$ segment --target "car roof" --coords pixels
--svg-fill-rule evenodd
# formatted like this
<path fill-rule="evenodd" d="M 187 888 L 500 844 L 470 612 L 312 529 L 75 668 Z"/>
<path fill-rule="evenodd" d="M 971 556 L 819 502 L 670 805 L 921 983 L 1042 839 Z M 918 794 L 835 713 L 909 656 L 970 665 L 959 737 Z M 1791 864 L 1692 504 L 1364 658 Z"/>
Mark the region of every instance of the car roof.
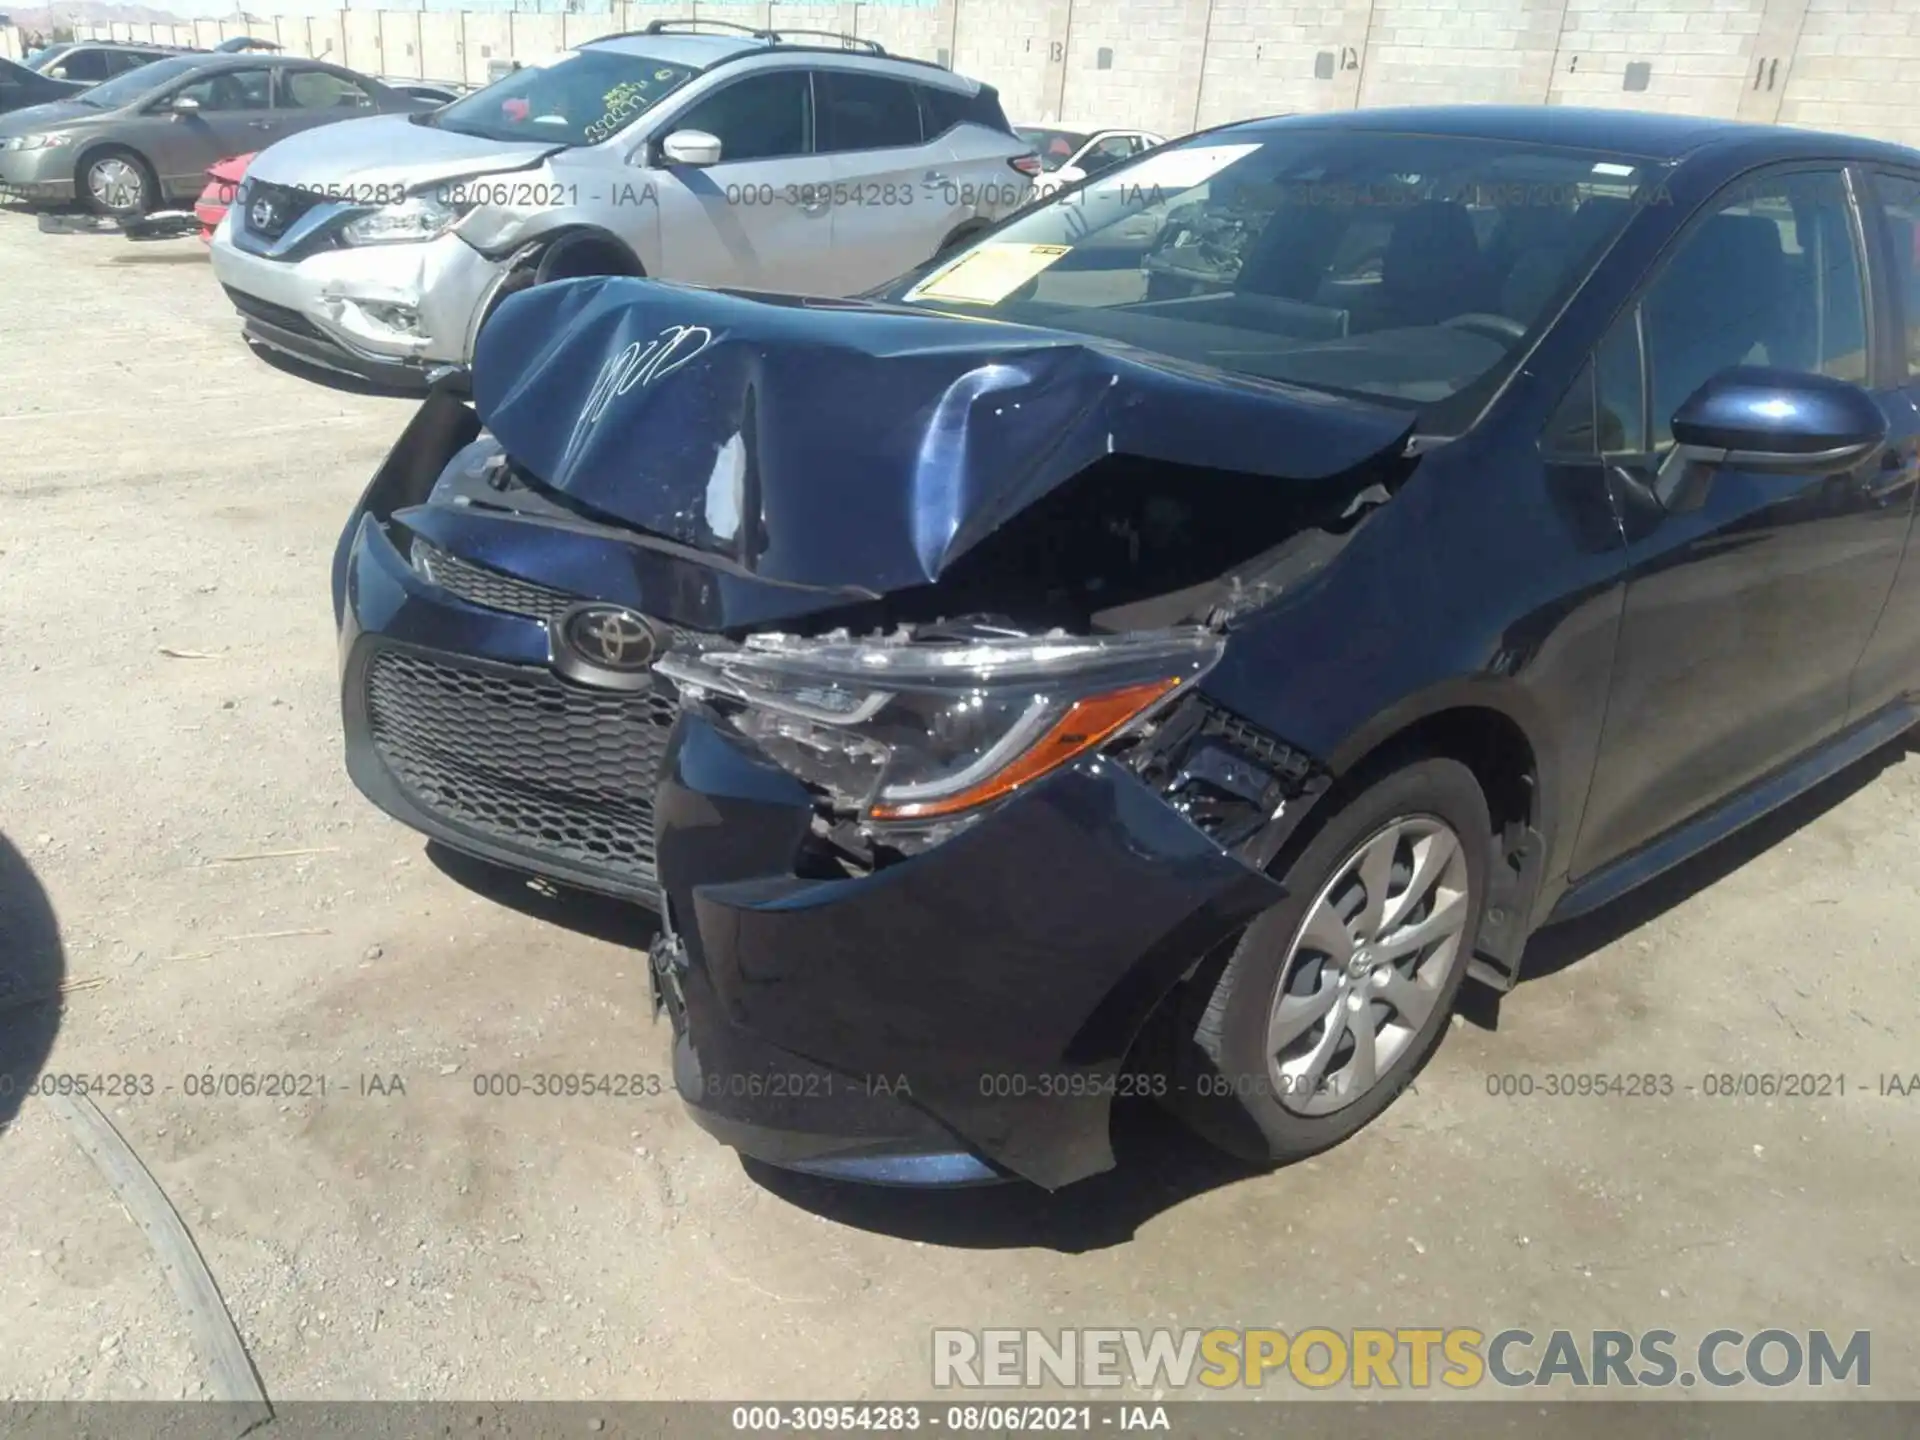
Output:
<path fill-rule="evenodd" d="M 1677 161 L 1708 146 L 1748 146 L 1785 155 L 1820 149 L 1859 157 L 1911 154 L 1901 147 L 1852 136 L 1833 135 L 1787 127 L 1685 115 L 1606 108 L 1478 104 L 1380 107 L 1284 116 L 1286 128 L 1328 128 L 1508 141 L 1611 152 L 1650 161 Z M 1278 124 L 1282 116 L 1231 123 L 1209 133 L 1252 133 Z"/>

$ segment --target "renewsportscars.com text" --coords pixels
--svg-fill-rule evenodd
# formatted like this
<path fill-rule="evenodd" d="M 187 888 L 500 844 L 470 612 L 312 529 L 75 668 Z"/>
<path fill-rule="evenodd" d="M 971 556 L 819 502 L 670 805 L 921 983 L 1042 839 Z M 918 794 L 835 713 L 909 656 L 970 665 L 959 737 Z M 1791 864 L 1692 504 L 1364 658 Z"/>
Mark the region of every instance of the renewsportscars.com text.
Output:
<path fill-rule="evenodd" d="M 1275 1329 L 934 1330 L 932 1383 L 940 1389 L 1066 1388 L 1254 1388 L 1285 1383 L 1320 1390 L 1343 1385 L 1357 1390 L 1502 1387 L 1711 1388 L 1870 1386 L 1871 1332 L 1716 1329 L 1690 1342 L 1671 1331 L 1593 1331 L 1401 1327 L 1340 1330 L 1317 1327 L 1290 1333 Z"/>

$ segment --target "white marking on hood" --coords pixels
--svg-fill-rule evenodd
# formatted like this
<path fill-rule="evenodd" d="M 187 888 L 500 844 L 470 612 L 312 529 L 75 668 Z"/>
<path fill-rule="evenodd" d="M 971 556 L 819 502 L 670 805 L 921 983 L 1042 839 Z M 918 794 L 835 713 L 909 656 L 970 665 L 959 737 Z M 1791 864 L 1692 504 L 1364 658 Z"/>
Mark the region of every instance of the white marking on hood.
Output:
<path fill-rule="evenodd" d="M 719 449 L 706 487 L 705 518 L 708 530 L 717 539 L 730 542 L 738 532 L 743 501 L 746 460 L 743 435 L 736 433 Z"/>

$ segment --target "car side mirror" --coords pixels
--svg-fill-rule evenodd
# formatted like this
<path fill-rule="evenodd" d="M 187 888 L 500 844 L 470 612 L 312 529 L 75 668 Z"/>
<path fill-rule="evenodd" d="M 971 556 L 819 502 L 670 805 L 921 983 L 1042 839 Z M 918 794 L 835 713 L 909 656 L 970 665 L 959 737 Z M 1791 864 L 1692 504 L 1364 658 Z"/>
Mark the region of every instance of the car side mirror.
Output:
<path fill-rule="evenodd" d="M 46 73 L 52 78 L 57 79 L 63 79 L 67 78 L 67 69 L 63 66 L 55 66 Z"/>
<path fill-rule="evenodd" d="M 185 116 L 197 115 L 202 107 L 197 98 L 185 95 L 173 97 L 169 107 L 174 115 Z"/>
<path fill-rule="evenodd" d="M 722 142 L 710 133 L 690 129 L 676 131 L 667 136 L 660 147 L 665 164 L 704 168 L 718 164 L 722 157 Z"/>
<path fill-rule="evenodd" d="M 1868 459 L 1888 442 L 1889 420 L 1879 404 L 1863 387 L 1843 379 L 1759 366 L 1737 366 L 1718 372 L 1683 402 L 1670 421 L 1675 445 L 1654 486 L 1656 495 L 1670 511 L 1697 508 L 1716 470 L 1727 467 L 1769 472 L 1824 474 L 1849 469 Z"/>

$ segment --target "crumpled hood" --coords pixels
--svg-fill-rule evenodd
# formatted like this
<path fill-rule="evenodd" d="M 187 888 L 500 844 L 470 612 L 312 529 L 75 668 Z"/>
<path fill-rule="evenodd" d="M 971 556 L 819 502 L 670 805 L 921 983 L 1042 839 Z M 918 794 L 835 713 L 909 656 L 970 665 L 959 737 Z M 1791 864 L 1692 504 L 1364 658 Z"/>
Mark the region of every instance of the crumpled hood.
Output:
<path fill-rule="evenodd" d="M 1337 475 L 1402 442 L 1412 423 L 1407 413 L 1297 389 L 1237 380 L 1223 373 L 1067 333 L 863 303 L 754 297 L 631 278 L 594 278 L 545 284 L 507 299 L 481 333 L 472 377 L 478 415 L 510 455 L 541 481 L 597 515 L 721 557 L 770 581 L 888 591 L 935 581 L 956 558 L 1042 496 L 1110 453 L 1302 482 Z"/>
<path fill-rule="evenodd" d="M 431 185 L 459 178 L 531 166 L 560 147 L 482 138 L 415 123 L 407 115 L 379 115 L 321 125 L 295 134 L 262 150 L 250 168 L 251 177 L 273 184 L 310 187 L 324 193 L 351 187 Z"/>

